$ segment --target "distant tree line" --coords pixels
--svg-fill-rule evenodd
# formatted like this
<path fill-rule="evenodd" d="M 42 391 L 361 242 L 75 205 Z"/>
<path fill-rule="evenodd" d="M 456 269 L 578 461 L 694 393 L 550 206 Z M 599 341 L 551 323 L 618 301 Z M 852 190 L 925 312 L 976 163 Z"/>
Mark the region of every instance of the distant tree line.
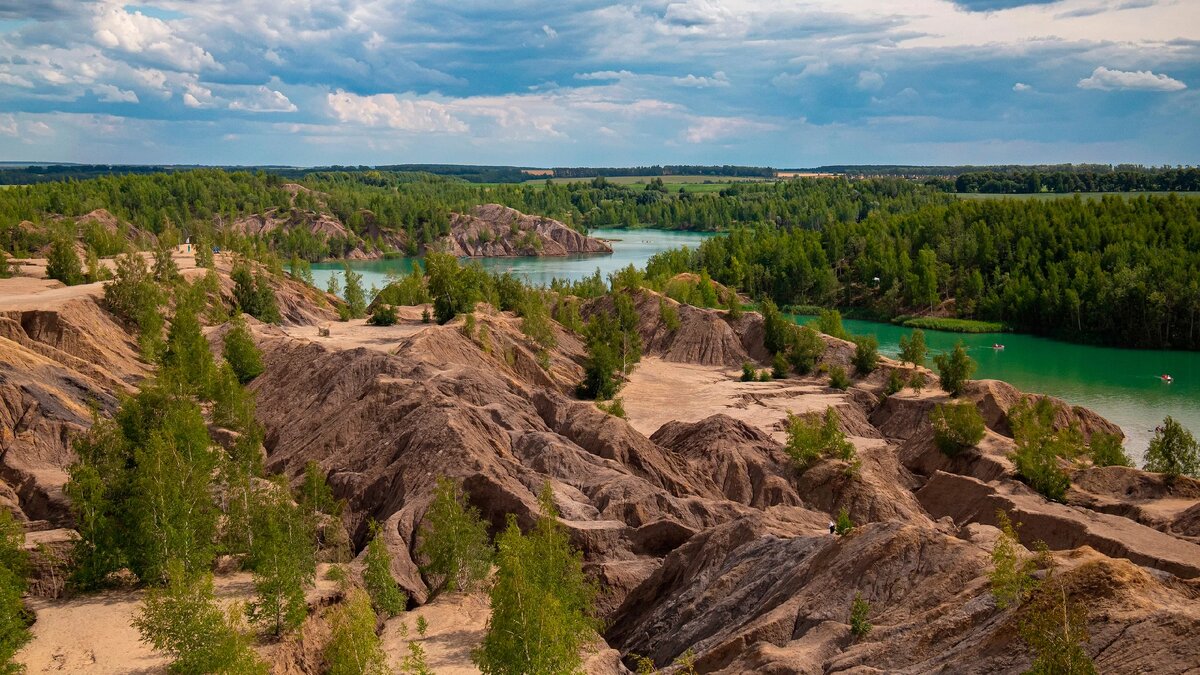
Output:
<path fill-rule="evenodd" d="M 1099 171 L 1047 171 L 1023 169 L 962 173 L 953 182 L 953 192 L 964 193 L 1021 194 L 1047 192 L 1056 193 L 1094 192 L 1179 191 L 1200 191 L 1200 168 L 1179 168 L 1174 169 Z"/>

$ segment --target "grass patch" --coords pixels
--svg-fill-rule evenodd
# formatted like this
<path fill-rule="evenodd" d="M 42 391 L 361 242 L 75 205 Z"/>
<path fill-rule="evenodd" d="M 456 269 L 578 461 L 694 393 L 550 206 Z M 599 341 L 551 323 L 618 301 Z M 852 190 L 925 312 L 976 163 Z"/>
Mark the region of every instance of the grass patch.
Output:
<path fill-rule="evenodd" d="M 905 327 L 963 333 L 992 333 L 1004 332 L 1008 330 L 1004 323 L 952 318 L 899 316 L 893 319 L 891 322 Z"/>

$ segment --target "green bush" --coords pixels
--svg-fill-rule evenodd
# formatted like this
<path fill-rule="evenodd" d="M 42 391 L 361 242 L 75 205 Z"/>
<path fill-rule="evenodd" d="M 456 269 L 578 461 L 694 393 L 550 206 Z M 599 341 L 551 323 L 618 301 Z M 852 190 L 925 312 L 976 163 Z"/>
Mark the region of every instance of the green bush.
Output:
<path fill-rule="evenodd" d="M 841 537 L 847 535 L 854 530 L 854 524 L 846 507 L 842 507 L 839 511 L 835 525 L 835 533 Z"/>
<path fill-rule="evenodd" d="M 805 326 L 795 328 L 791 334 L 791 339 L 787 353 L 788 360 L 793 369 L 800 375 L 806 375 L 812 371 L 825 351 L 826 344 L 817 331 Z"/>
<path fill-rule="evenodd" d="M 659 303 L 660 319 L 667 331 L 673 333 L 679 329 L 681 325 L 680 317 L 676 308 L 665 298 L 660 298 Z"/>
<path fill-rule="evenodd" d="M 870 611 L 869 603 L 862 597 L 861 592 L 856 592 L 851 608 L 850 617 L 850 622 L 851 632 L 854 637 L 860 639 L 864 637 L 870 633 L 872 626 L 867 619 Z"/>
<path fill-rule="evenodd" d="M 970 403 L 948 404 L 937 404 L 930 414 L 930 418 L 934 431 L 935 442 L 940 451 L 948 457 L 953 457 L 968 449 L 975 447 L 984 436 L 986 429 L 984 422 L 976 406 Z"/>
<path fill-rule="evenodd" d="M 10 263 L 8 255 L 1 251 L 0 252 L 0 279 L 11 278 L 16 272 L 14 264 Z"/>
<path fill-rule="evenodd" d="M 768 382 L 772 381 L 772 376 L 771 372 L 766 370 L 762 370 L 757 373 L 757 382 Z"/>
<path fill-rule="evenodd" d="M 782 353 L 776 353 L 773 358 L 771 375 L 775 379 L 779 379 L 786 378 L 788 374 L 789 366 L 786 356 Z"/>
<path fill-rule="evenodd" d="M 1075 424 L 1063 430 L 1054 426 L 1054 406 L 1047 398 L 1039 398 L 1034 404 L 1028 398 L 1009 410 L 1009 418 L 1014 434 L 1016 449 L 1012 456 L 1019 477 L 1034 489 L 1049 499 L 1062 502 L 1070 485 L 1069 475 L 1060 466 L 1060 459 L 1074 459 L 1086 452 L 1082 436 Z"/>
<path fill-rule="evenodd" d="M 48 278 L 55 279 L 69 286 L 80 284 L 85 281 L 83 270 L 72 240 L 65 238 L 57 238 L 52 244 L 48 257 L 46 274 Z"/>
<path fill-rule="evenodd" d="M 388 659 L 376 630 L 376 615 L 372 610 L 370 598 L 358 588 L 352 588 L 343 603 L 333 611 L 330 619 L 331 637 L 324 651 L 325 671 L 330 675 L 388 675 L 392 672 L 388 664 Z"/>
<path fill-rule="evenodd" d="M 1200 447 L 1191 433 L 1174 419 L 1168 416 L 1149 444 L 1145 459 L 1145 470 L 1165 474 L 1169 479 L 1184 475 L 1200 479 Z"/>
<path fill-rule="evenodd" d="M 364 583 L 377 612 L 384 617 L 396 616 L 406 611 L 408 599 L 393 578 L 391 571 L 391 556 L 381 535 L 381 530 L 377 523 L 371 522 L 372 538 L 367 548 L 367 552 L 364 558 Z"/>
<path fill-rule="evenodd" d="M 244 319 L 239 315 L 235 315 L 231 322 L 231 328 L 226 334 L 223 341 L 223 356 L 235 373 L 239 382 L 243 384 L 249 382 L 262 373 L 264 368 L 260 351 L 255 344 Z"/>
<path fill-rule="evenodd" d="M 270 670 L 251 648 L 251 638 L 242 628 L 236 617 L 236 609 L 227 615 L 215 599 L 211 573 L 186 574 L 181 565 L 175 564 L 171 566 L 170 580 L 165 587 L 148 590 L 134 622 L 144 641 L 175 658 L 170 670 L 180 673 L 224 673 L 230 675 L 265 675 Z"/>
<path fill-rule="evenodd" d="M 850 385 L 850 380 L 845 371 L 841 366 L 834 365 L 829 368 L 830 381 L 829 384 L 832 388 L 843 390 L 847 389 Z"/>
<path fill-rule="evenodd" d="M 753 364 L 749 362 L 745 362 L 742 366 L 742 373 L 740 378 L 742 382 L 752 382 L 756 380 L 756 371 Z"/>
<path fill-rule="evenodd" d="M 368 319 L 368 324 L 381 327 L 392 326 L 398 322 L 398 316 L 396 308 L 393 305 L 379 304 Z"/>
<path fill-rule="evenodd" d="M 1019 626 L 1020 636 L 1035 654 L 1029 673 L 1033 675 L 1095 675 L 1098 671 L 1083 646 L 1089 641 L 1086 610 L 1077 604 L 1070 602 L 1066 582 L 1053 578 L 1037 591 Z"/>
<path fill-rule="evenodd" d="M 623 419 L 627 419 L 627 414 L 623 404 L 623 400 L 619 397 L 615 397 L 608 403 L 597 402 L 597 405 L 600 409 L 609 414 Z"/>
<path fill-rule="evenodd" d="M 924 371 L 917 370 L 913 372 L 912 376 L 909 378 L 908 385 L 915 393 L 920 394 L 921 392 L 927 384 L 927 379 Z"/>
<path fill-rule="evenodd" d="M 253 537 L 250 548 L 249 563 L 253 570 L 256 596 L 248 611 L 251 621 L 271 631 L 276 636 L 299 627 L 307 615 L 305 588 L 314 581 L 316 566 L 316 539 L 313 522 L 293 500 L 285 477 L 281 476 L 257 491 L 257 503 L 252 516 Z"/>
<path fill-rule="evenodd" d="M 902 391 L 906 384 L 906 379 L 898 369 L 892 369 L 889 374 L 888 381 L 884 391 L 886 396 L 890 396 Z"/>
<path fill-rule="evenodd" d="M 900 354 L 899 357 L 902 363 L 906 362 L 918 367 L 922 367 L 925 365 L 927 350 L 924 333 L 921 329 L 916 329 L 908 336 L 902 336 L 899 341 Z"/>
<path fill-rule="evenodd" d="M 28 556 L 24 549 L 25 538 L 23 526 L 14 518 L 7 508 L 0 508 L 0 673 L 21 672 L 20 667 L 13 662 L 13 658 L 18 650 L 32 638 L 28 627 L 33 618 L 23 605 L 22 597 L 27 588 Z"/>
<path fill-rule="evenodd" d="M 850 337 L 843 327 L 841 313 L 837 310 L 829 309 L 831 310 L 821 310 L 815 323 L 816 330 L 827 335 L 838 338 L 848 340 Z"/>
<path fill-rule="evenodd" d="M 991 554 L 992 569 L 989 573 L 990 586 L 998 608 L 1004 609 L 1011 605 L 1018 605 L 1026 599 L 1039 582 L 1033 575 L 1039 565 L 1039 556 L 1023 556 L 1020 552 L 1020 545 L 1017 533 L 1018 525 L 1014 526 L 1005 510 L 996 510 L 997 523 L 1000 533 L 995 542 Z M 1041 559 L 1046 561 L 1048 554 L 1042 554 Z"/>
<path fill-rule="evenodd" d="M 1007 329 L 1004 323 L 952 318 L 926 317 L 905 318 L 900 324 L 906 327 L 927 329 L 963 333 L 992 333 L 1003 332 Z"/>
<path fill-rule="evenodd" d="M 858 373 L 862 376 L 868 375 L 876 369 L 879 360 L 878 347 L 878 341 L 872 334 L 862 336 L 854 336 L 855 350 L 852 361 Z"/>
<path fill-rule="evenodd" d="M 1088 453 L 1091 457 L 1094 466 L 1100 467 L 1109 466 L 1116 466 L 1133 467 L 1132 461 L 1124 449 L 1121 435 L 1113 434 L 1100 431 L 1092 432 L 1088 448 Z"/>
<path fill-rule="evenodd" d="M 489 572 L 494 551 L 488 539 L 487 525 L 481 518 L 478 510 L 470 505 L 460 485 L 452 479 L 439 476 L 433 502 L 425 513 L 418 553 L 428 560 L 421 570 L 431 582 L 432 591 L 436 592 L 472 591 L 484 582 Z"/>
<path fill-rule="evenodd" d="M 967 353 L 964 345 L 960 340 L 951 352 L 939 354 L 933 358 L 939 372 L 940 383 L 943 390 L 956 397 L 961 394 L 968 380 L 978 365 Z"/>
<path fill-rule="evenodd" d="M 828 407 L 822 415 L 815 413 L 807 413 L 803 415 L 790 415 L 788 419 L 788 440 L 785 450 L 802 471 L 824 458 L 834 458 L 849 461 L 854 459 L 855 453 L 853 444 L 846 440 L 845 434 L 840 430 L 838 417 L 833 407 Z"/>

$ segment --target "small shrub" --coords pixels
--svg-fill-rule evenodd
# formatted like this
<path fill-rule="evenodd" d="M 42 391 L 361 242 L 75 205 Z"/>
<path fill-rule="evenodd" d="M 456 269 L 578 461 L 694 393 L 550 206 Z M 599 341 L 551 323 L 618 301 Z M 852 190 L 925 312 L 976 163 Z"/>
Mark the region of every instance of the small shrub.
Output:
<path fill-rule="evenodd" d="M 660 319 L 668 331 L 673 333 L 679 329 L 681 324 L 677 309 L 669 302 L 664 298 L 660 298 L 659 304 L 660 314 Z"/>
<path fill-rule="evenodd" d="M 899 355 L 902 362 L 906 362 L 918 367 L 923 367 L 926 361 L 927 351 L 924 333 L 921 329 L 914 329 L 910 336 L 902 336 L 899 341 L 900 354 Z"/>
<path fill-rule="evenodd" d="M 839 511 L 835 525 L 835 533 L 840 536 L 844 536 L 850 533 L 855 527 L 853 522 L 846 507 L 842 507 Z"/>
<path fill-rule="evenodd" d="M 597 406 L 602 410 L 609 414 L 623 419 L 627 419 L 627 415 L 623 405 L 623 400 L 619 397 L 615 397 L 608 403 L 598 402 Z"/>
<path fill-rule="evenodd" d="M 1060 582 L 1046 585 L 1038 591 L 1019 627 L 1020 636 L 1035 654 L 1031 669 L 1027 672 L 1033 675 L 1095 675 L 1098 671 L 1083 646 L 1090 640 L 1087 630 L 1087 613 L 1082 607 L 1069 601 L 1065 584 Z"/>
<path fill-rule="evenodd" d="M 878 364 L 879 357 L 878 350 L 878 340 L 871 335 L 856 336 L 852 339 L 856 346 L 852 361 L 858 373 L 863 376 L 869 374 L 875 370 Z"/>
<path fill-rule="evenodd" d="M 769 382 L 773 380 L 771 372 L 766 370 L 758 371 L 757 377 L 757 381 L 762 382 Z"/>
<path fill-rule="evenodd" d="M 58 280 L 69 286 L 76 285 L 84 282 L 84 275 L 81 263 L 74 247 L 74 242 L 66 238 L 58 238 L 53 243 L 48 258 L 46 274 L 49 278 Z"/>
<path fill-rule="evenodd" d="M 433 672 L 428 665 L 425 653 L 423 647 L 417 642 L 410 641 L 407 646 L 408 650 L 408 654 L 404 657 L 401 667 L 401 672 L 405 675 L 433 675 Z M 418 620 L 418 626 L 423 621 L 423 617 Z"/>
<path fill-rule="evenodd" d="M 428 622 L 424 616 L 418 616 L 416 623 L 416 629 L 419 635 L 423 638 L 426 634 L 428 629 Z"/>
<path fill-rule="evenodd" d="M 813 371 L 818 361 L 825 352 L 826 344 L 817 331 L 807 327 L 798 327 L 791 333 L 792 337 L 787 353 L 788 362 L 798 374 L 804 375 Z"/>
<path fill-rule="evenodd" d="M 417 552 L 428 560 L 421 570 L 428 577 L 435 592 L 460 590 L 469 591 L 481 584 L 487 576 L 494 552 L 488 538 L 487 527 L 476 508 L 470 506 L 460 485 L 452 479 L 439 476 L 433 501 L 427 511 L 420 532 L 421 537 Z"/>
<path fill-rule="evenodd" d="M 850 385 L 850 380 L 843 367 L 834 365 L 829 368 L 830 381 L 829 384 L 832 388 L 843 390 L 847 389 Z"/>
<path fill-rule="evenodd" d="M 749 362 L 745 362 L 742 366 L 742 373 L 740 378 L 742 382 L 752 382 L 756 380 L 756 372 L 753 364 Z"/>
<path fill-rule="evenodd" d="M 431 322 L 432 318 L 430 313 L 428 309 L 424 309 L 422 313 L 422 323 L 427 324 Z"/>
<path fill-rule="evenodd" d="M 463 325 L 461 329 L 462 334 L 469 339 L 473 339 L 474 337 L 476 325 L 476 316 L 472 313 L 468 313 L 465 317 Z"/>
<path fill-rule="evenodd" d="M 1070 485 L 1069 475 L 1060 466 L 1060 459 L 1074 459 L 1086 452 L 1081 432 L 1074 424 L 1062 430 L 1054 426 L 1054 406 L 1047 398 L 1040 398 L 1032 404 L 1028 398 L 1009 410 L 1010 424 L 1013 430 L 1016 449 L 1012 456 L 1019 477 L 1031 487 L 1049 499 L 1062 502 Z"/>
<path fill-rule="evenodd" d="M 391 557 L 381 535 L 381 530 L 377 523 L 372 522 L 371 527 L 372 539 L 367 548 L 367 552 L 364 558 L 364 583 L 376 610 L 385 618 L 398 615 L 405 612 L 408 600 L 391 575 Z"/>
<path fill-rule="evenodd" d="M 816 330 L 830 336 L 842 339 L 849 339 L 849 335 L 845 330 L 842 323 L 842 316 L 838 310 L 822 310 L 819 315 L 815 323 Z"/>
<path fill-rule="evenodd" d="M 1123 448 L 1121 435 L 1097 431 L 1092 434 L 1088 448 L 1088 453 L 1092 459 L 1093 465 L 1098 467 L 1111 466 L 1133 467 L 1133 462 Z"/>
<path fill-rule="evenodd" d="M 326 671 L 330 675 L 385 675 L 391 672 L 379 637 L 376 633 L 376 616 L 372 610 L 371 601 L 361 590 L 353 589 L 341 606 L 333 611 L 331 621 L 332 634 L 324 652 Z"/>
<path fill-rule="evenodd" d="M 225 336 L 223 342 L 223 356 L 233 370 L 239 383 L 244 384 L 249 382 L 262 373 L 264 369 L 260 351 L 255 344 L 245 321 L 241 315 L 236 315 L 231 322 L 232 326 Z"/>
<path fill-rule="evenodd" d="M 1154 438 L 1150 442 L 1145 459 L 1145 470 L 1163 474 L 1170 479 L 1182 475 L 1200 478 L 1200 446 L 1190 432 L 1169 415 L 1161 426 L 1156 430 Z"/>
<path fill-rule="evenodd" d="M 10 263 L 8 256 L 2 251 L 0 251 L 0 279 L 10 278 L 16 273 L 15 264 Z"/>
<path fill-rule="evenodd" d="M 1006 512 L 998 509 L 996 513 L 998 526 L 1001 531 L 994 545 L 991 553 L 992 569 L 989 575 L 992 593 L 1000 610 L 1018 604 L 1025 600 L 1037 584 L 1037 579 L 1031 575 L 1037 569 L 1038 557 L 1023 557 L 1019 552 L 1020 547 L 1017 531 L 1018 525 L 1014 526 Z"/>
<path fill-rule="evenodd" d="M 903 390 L 906 383 L 905 378 L 898 369 L 894 369 L 890 372 L 887 384 L 884 391 L 886 396 L 890 396 L 898 393 Z"/>
<path fill-rule="evenodd" d="M 395 325 L 398 320 L 397 309 L 391 305 L 379 305 L 367 320 L 370 325 L 383 327 Z"/>
<path fill-rule="evenodd" d="M 872 626 L 867 619 L 870 611 L 869 603 L 862 597 L 861 592 L 857 592 L 851 605 L 850 620 L 851 633 L 855 638 L 860 639 L 864 637 L 870 633 Z"/>
<path fill-rule="evenodd" d="M 950 404 L 938 404 L 930 413 L 930 420 L 933 426 L 935 442 L 940 451 L 948 457 L 953 457 L 968 449 L 976 446 L 985 435 L 986 427 L 976 406 L 970 403 Z"/>
<path fill-rule="evenodd" d="M 833 408 L 829 406 L 823 414 L 809 413 L 799 416 L 793 415 L 789 416 L 788 429 L 789 436 L 785 451 L 803 471 L 823 458 L 835 458 L 849 461 L 855 457 L 854 447 L 840 430 L 837 415 Z"/>
<path fill-rule="evenodd" d="M 924 371 L 917 370 L 913 373 L 908 382 L 909 387 L 917 394 L 920 394 L 927 384 L 927 379 Z"/>
<path fill-rule="evenodd" d="M 789 366 L 786 356 L 782 353 L 776 353 L 773 358 L 771 375 L 775 379 L 781 379 L 787 377 Z"/>
<path fill-rule="evenodd" d="M 937 355 L 934 360 L 939 372 L 940 384 L 945 391 L 956 397 L 961 394 L 969 378 L 973 373 L 978 365 L 967 353 L 964 345 L 960 340 L 951 352 Z"/>

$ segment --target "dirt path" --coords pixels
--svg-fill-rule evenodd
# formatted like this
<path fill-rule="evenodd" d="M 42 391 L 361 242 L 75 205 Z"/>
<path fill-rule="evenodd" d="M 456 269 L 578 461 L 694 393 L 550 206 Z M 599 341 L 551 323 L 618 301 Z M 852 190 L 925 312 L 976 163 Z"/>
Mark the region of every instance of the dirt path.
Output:
<path fill-rule="evenodd" d="M 762 429 L 781 442 L 787 441 L 781 424 L 789 414 L 823 410 L 846 402 L 845 394 L 832 392 L 817 380 L 806 378 L 791 378 L 769 382 L 740 382 L 740 371 L 720 367 L 668 362 L 649 356 L 638 364 L 620 394 L 631 425 L 638 431 L 648 436 L 669 421 L 695 422 L 720 412 Z"/>

